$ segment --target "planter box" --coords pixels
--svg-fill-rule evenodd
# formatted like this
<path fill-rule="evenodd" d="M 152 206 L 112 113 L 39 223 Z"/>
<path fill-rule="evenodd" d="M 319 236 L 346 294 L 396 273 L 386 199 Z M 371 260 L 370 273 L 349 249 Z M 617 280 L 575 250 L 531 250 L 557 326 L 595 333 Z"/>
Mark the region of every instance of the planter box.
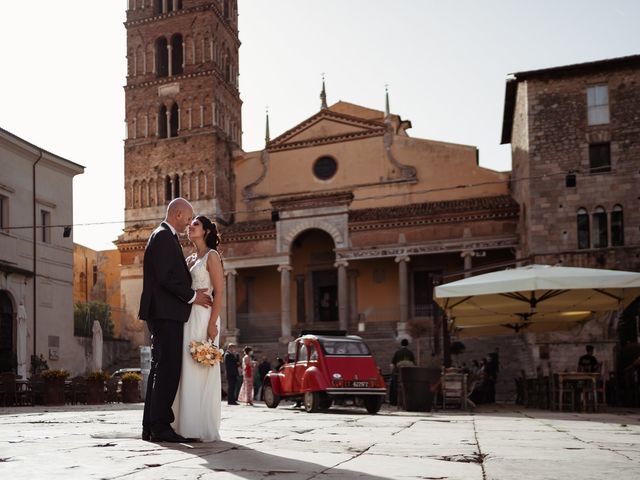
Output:
<path fill-rule="evenodd" d="M 440 379 L 441 373 L 440 368 L 434 367 L 403 367 L 399 369 L 399 379 L 400 387 L 399 404 L 402 409 L 409 411 L 430 411 L 433 405 L 434 391 Z"/>
<path fill-rule="evenodd" d="M 44 383 L 44 405 L 65 405 L 65 380 L 62 378 L 45 378 Z"/>
<path fill-rule="evenodd" d="M 103 404 L 105 401 L 105 382 L 101 380 L 86 380 L 86 404 Z"/>
<path fill-rule="evenodd" d="M 128 381 L 122 381 L 122 403 L 136 403 L 140 402 L 140 391 L 139 386 L 140 382 L 138 381 L 126 380 Z"/>

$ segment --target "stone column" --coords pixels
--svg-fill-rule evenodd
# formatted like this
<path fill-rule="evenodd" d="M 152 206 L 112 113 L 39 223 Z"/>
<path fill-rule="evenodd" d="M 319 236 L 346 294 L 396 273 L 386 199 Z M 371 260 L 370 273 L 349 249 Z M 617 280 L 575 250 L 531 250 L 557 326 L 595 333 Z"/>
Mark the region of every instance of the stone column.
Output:
<path fill-rule="evenodd" d="M 350 269 L 348 272 L 348 277 L 349 281 L 348 283 L 349 305 L 349 325 L 357 329 L 358 317 L 357 288 L 358 270 L 354 270 Z"/>
<path fill-rule="evenodd" d="M 236 281 L 237 271 L 234 269 L 230 269 L 225 271 L 227 287 L 226 285 L 227 307 L 226 324 L 225 335 L 227 343 L 232 342 L 237 343 L 237 337 L 239 333 L 236 322 Z"/>
<path fill-rule="evenodd" d="M 305 293 L 305 275 L 296 275 L 295 279 L 296 279 L 297 318 L 297 323 L 300 324 L 306 323 L 306 316 Z"/>
<path fill-rule="evenodd" d="M 398 263 L 398 271 L 399 279 L 398 283 L 399 299 L 399 330 L 404 328 L 408 322 L 409 312 L 408 277 L 408 267 L 407 265 L 410 260 L 409 255 L 401 255 L 395 258 L 395 262 Z"/>
<path fill-rule="evenodd" d="M 293 338 L 291 335 L 291 303 L 290 280 L 292 267 L 288 264 L 278 265 L 278 270 L 281 274 L 281 336 L 279 340 L 282 343 L 289 343 Z"/>
<path fill-rule="evenodd" d="M 170 43 L 167 47 L 168 55 L 168 75 L 170 78 L 173 74 L 173 54 L 172 56 L 173 47 Z"/>
<path fill-rule="evenodd" d="M 348 262 L 345 260 L 337 260 L 334 265 L 338 270 L 338 301 L 339 323 L 339 330 L 348 330 L 348 294 L 347 271 Z"/>
<path fill-rule="evenodd" d="M 464 260 L 464 271 L 465 269 L 464 277 L 467 278 L 473 275 L 470 271 L 472 268 L 472 257 L 475 256 L 475 252 L 472 250 L 466 250 L 461 252 L 461 256 Z"/>

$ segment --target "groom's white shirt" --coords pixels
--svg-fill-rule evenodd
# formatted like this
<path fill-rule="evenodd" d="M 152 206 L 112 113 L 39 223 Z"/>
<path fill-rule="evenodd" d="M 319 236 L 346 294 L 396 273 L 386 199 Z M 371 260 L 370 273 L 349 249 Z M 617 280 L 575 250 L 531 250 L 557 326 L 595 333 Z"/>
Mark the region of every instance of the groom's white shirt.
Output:
<path fill-rule="evenodd" d="M 177 235 L 177 233 L 174 227 L 165 219 L 164 221 L 163 219 L 163 223 L 168 226 L 170 230 L 173 235 Z M 188 304 L 192 304 L 194 301 L 196 297 L 197 293 L 195 291 L 194 294 L 192 298 L 188 303 Z"/>

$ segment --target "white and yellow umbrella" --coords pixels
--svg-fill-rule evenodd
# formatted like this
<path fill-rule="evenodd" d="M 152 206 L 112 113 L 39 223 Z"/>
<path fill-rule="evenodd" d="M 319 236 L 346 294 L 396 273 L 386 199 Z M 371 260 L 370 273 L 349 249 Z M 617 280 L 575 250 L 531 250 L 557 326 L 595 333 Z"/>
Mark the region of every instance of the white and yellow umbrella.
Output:
<path fill-rule="evenodd" d="M 454 333 L 461 337 L 470 336 L 492 335 L 517 332 L 540 332 L 569 329 L 578 324 L 587 321 L 593 312 L 616 310 L 627 306 L 640 295 L 640 273 L 610 270 L 537 265 L 489 273 L 435 287 L 436 302 L 444 309 Z"/>

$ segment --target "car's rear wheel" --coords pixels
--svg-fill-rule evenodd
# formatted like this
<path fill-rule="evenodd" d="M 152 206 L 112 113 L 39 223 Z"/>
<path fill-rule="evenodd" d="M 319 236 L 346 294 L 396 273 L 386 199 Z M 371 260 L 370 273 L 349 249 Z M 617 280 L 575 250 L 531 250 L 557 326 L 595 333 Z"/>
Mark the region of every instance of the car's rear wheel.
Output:
<path fill-rule="evenodd" d="M 369 414 L 374 414 L 378 413 L 381 407 L 383 398 L 380 396 L 369 396 L 364 399 L 366 409 Z"/>
<path fill-rule="evenodd" d="M 265 403 L 268 408 L 276 408 L 280 401 L 280 396 L 274 393 L 272 386 L 268 383 L 263 387 L 264 399 Z"/>
<path fill-rule="evenodd" d="M 318 412 L 320 409 L 320 396 L 319 392 L 305 392 L 304 397 L 304 407 L 307 412 L 312 413 Z"/>

